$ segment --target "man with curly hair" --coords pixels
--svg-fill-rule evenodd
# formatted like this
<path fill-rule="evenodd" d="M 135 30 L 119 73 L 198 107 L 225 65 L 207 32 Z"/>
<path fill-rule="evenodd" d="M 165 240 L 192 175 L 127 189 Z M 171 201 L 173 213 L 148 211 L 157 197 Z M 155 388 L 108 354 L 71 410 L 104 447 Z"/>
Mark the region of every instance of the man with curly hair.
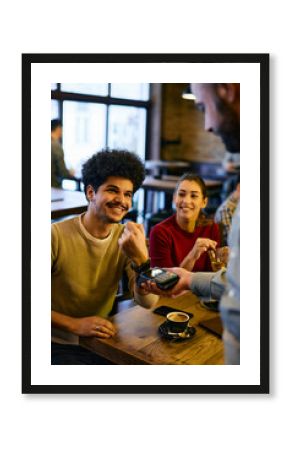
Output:
<path fill-rule="evenodd" d="M 125 226 L 120 223 L 132 205 L 133 194 L 139 189 L 145 177 L 144 165 L 136 155 L 127 151 L 104 150 L 93 155 L 83 166 L 82 174 L 86 197 L 88 201 L 88 208 L 86 212 L 74 218 L 52 224 L 52 364 L 104 364 L 109 363 L 78 345 L 79 336 L 97 337 L 105 339 L 115 335 L 118 331 L 108 318 L 114 304 L 119 282 L 125 269 L 129 279 L 129 288 L 136 302 L 149 309 L 156 303 L 158 297 L 139 287 L 135 282 L 135 273 L 131 266 L 138 269 L 149 259 L 142 226 L 134 223 L 129 223 Z M 134 243 L 134 251 L 130 252 L 132 239 Z"/>

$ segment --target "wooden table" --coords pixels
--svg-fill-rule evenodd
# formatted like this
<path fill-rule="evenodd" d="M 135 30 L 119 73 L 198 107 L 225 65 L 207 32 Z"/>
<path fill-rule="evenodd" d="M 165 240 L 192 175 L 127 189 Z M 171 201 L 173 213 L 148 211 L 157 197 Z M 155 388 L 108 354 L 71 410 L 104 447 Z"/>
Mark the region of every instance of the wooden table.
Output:
<path fill-rule="evenodd" d="M 66 216 L 72 214 L 79 214 L 86 211 L 88 204 L 84 192 L 75 191 L 71 191 L 55 188 L 51 188 L 51 218 L 54 219 Z"/>
<path fill-rule="evenodd" d="M 160 336 L 158 327 L 165 321 L 165 317 L 159 316 L 148 310 L 137 306 L 121 312 L 112 317 L 112 321 L 116 326 L 119 332 L 111 339 L 90 338 L 80 338 L 80 345 L 100 355 L 114 363 L 122 365 L 159 365 L 163 364 L 176 365 L 218 365 L 223 364 L 223 344 L 220 338 L 198 326 L 199 321 L 216 317 L 219 314 L 207 310 L 202 307 L 197 297 L 192 294 L 187 294 L 176 299 L 167 299 L 163 298 L 159 300 L 159 305 L 167 305 L 191 312 L 195 314 L 189 324 L 196 327 L 196 334 L 190 339 L 182 341 L 168 341 Z"/>

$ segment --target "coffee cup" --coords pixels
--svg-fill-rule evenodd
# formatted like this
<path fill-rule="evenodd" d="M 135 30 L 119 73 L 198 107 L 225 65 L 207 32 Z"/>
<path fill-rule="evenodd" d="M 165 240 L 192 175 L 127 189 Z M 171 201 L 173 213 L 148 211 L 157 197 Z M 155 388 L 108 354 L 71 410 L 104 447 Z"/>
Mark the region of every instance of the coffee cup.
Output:
<path fill-rule="evenodd" d="M 189 315 L 183 312 L 175 311 L 168 313 L 166 317 L 167 319 L 167 327 L 169 332 L 176 333 L 181 333 L 185 331 L 188 325 L 189 319 L 190 319 Z"/>

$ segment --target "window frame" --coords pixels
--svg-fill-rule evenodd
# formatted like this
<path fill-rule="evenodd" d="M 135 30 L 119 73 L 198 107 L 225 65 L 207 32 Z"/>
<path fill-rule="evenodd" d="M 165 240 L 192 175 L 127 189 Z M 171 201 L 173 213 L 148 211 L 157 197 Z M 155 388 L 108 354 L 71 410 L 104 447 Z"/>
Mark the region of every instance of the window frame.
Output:
<path fill-rule="evenodd" d="M 139 108 L 143 108 L 146 110 L 145 139 L 145 149 L 144 160 L 148 159 L 149 155 L 150 129 L 149 125 L 151 122 L 151 114 L 152 102 L 151 98 L 152 88 L 151 83 L 149 83 L 149 100 L 138 100 L 117 98 L 111 96 L 111 83 L 108 83 L 108 96 L 103 96 L 90 94 L 86 94 L 63 91 L 61 89 L 61 83 L 57 83 L 57 89 L 51 90 L 51 100 L 57 100 L 59 103 L 59 119 L 63 122 L 63 101 L 69 101 L 100 104 L 106 105 L 106 119 L 105 142 L 105 147 L 108 147 L 109 123 L 109 106 L 113 105 L 134 107 Z"/>

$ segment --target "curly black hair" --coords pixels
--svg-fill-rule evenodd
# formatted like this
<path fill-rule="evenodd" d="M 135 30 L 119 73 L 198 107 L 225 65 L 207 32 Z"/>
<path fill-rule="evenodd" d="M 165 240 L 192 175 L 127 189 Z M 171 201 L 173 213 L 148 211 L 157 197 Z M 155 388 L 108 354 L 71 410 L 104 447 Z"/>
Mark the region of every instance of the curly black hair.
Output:
<path fill-rule="evenodd" d="M 133 182 L 133 192 L 135 193 L 141 186 L 145 178 L 145 168 L 140 158 L 135 154 L 126 150 L 115 150 L 103 149 L 95 154 L 82 165 L 82 180 L 84 184 L 85 193 L 90 184 L 96 192 L 99 187 L 104 184 L 108 177 L 113 176 L 128 179 Z"/>

